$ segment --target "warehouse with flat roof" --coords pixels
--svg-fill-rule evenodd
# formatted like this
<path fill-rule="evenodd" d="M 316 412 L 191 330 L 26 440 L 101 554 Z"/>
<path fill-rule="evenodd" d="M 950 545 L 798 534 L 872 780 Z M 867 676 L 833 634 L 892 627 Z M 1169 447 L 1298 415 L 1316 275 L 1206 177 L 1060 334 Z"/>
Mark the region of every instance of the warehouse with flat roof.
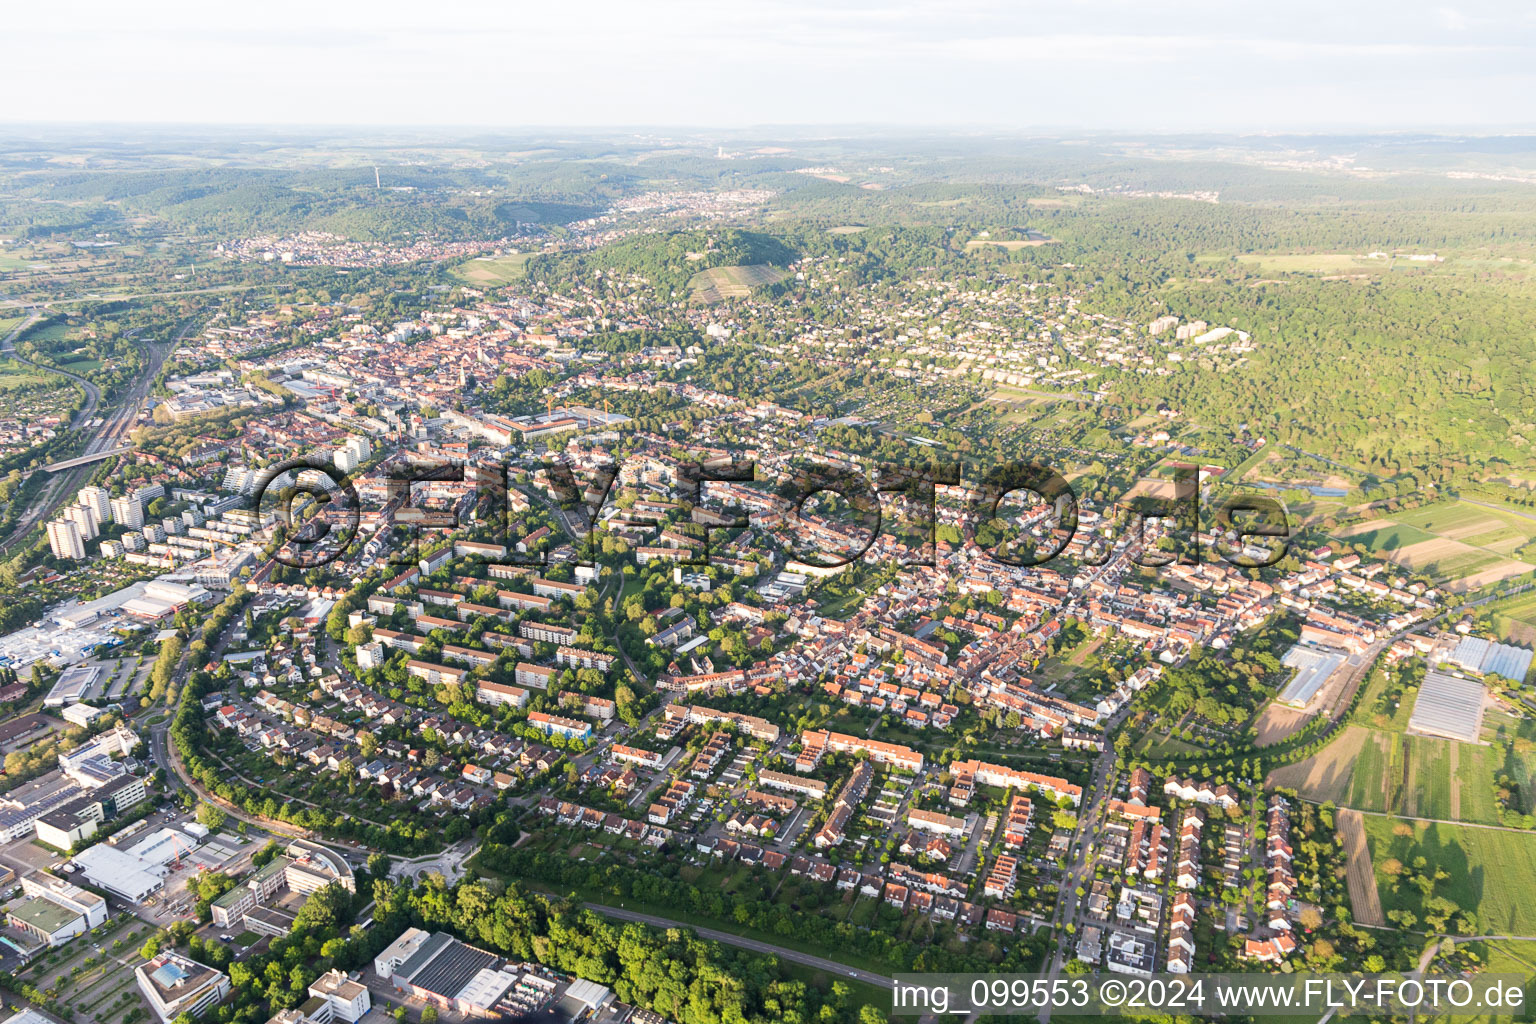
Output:
<path fill-rule="evenodd" d="M 1296 644 L 1291 647 L 1282 658 L 1283 664 L 1296 670 L 1295 674 L 1281 691 L 1277 699 L 1282 703 L 1297 708 L 1306 708 L 1333 673 L 1347 658 L 1346 652 L 1317 647 L 1306 644 Z"/>

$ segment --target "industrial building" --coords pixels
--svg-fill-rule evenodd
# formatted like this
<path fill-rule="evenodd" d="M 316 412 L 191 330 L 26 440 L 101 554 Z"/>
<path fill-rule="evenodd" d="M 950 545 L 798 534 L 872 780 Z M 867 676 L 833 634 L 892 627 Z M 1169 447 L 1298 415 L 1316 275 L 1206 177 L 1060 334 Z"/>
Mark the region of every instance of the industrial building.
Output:
<path fill-rule="evenodd" d="M 137 904 L 164 887 L 165 863 L 147 859 L 130 850 L 126 851 L 104 843 L 98 843 L 76 854 L 73 861 L 88 883 Z"/>
<path fill-rule="evenodd" d="M 500 959 L 496 955 L 466 944 L 443 932 L 426 934 L 412 928 L 376 959 L 376 972 L 382 967 L 390 970 L 389 981 L 396 990 L 421 999 L 440 1009 L 477 1017 L 492 1017 L 497 1002 L 517 983 L 518 972 L 496 969 Z"/>
<path fill-rule="evenodd" d="M 105 676 L 105 670 L 100 665 L 75 665 L 66 669 L 55 682 L 44 700 L 45 707 L 62 707 L 75 704 L 92 696 L 95 689 Z"/>
<path fill-rule="evenodd" d="M 1297 708 L 1305 708 L 1315 697 L 1336 669 L 1345 662 L 1347 655 L 1343 651 L 1304 644 L 1295 644 L 1282 656 L 1282 664 L 1296 670 L 1295 674 L 1282 689 L 1278 697 L 1279 702 Z"/>

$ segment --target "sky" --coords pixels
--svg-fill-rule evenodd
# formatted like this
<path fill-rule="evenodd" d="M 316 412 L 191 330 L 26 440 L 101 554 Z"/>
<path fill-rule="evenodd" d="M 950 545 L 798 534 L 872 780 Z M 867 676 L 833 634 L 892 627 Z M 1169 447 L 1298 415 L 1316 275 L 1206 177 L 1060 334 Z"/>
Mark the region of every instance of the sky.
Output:
<path fill-rule="evenodd" d="M 259 3 L 54 1 L 8 6 L 7 89 L 0 101 L 0 122 L 55 122 L 526 127 L 849 125 L 1158 131 L 1453 130 L 1474 132 L 1531 127 L 1536 86 L 1536 5 L 1526 0 L 1447 4 L 1409 0 L 1284 0 L 1278 3 L 1200 0 L 981 0 L 865 2 L 861 0 L 660 0 L 542 3 L 466 0 L 263 0 Z"/>

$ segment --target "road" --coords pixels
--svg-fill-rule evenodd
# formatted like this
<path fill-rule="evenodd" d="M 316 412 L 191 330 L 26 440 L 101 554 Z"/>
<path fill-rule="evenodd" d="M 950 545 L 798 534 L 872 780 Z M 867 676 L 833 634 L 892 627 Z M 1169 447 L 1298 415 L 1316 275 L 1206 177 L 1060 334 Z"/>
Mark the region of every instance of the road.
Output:
<path fill-rule="evenodd" d="M 88 442 L 81 454 L 88 455 L 118 447 L 136 422 L 140 406 L 148 396 L 154 380 L 165 360 L 200 320 L 195 317 L 188 320 L 170 344 L 148 346 L 149 355 L 142 373 L 124 396 L 118 409 L 106 418 Z M 38 500 L 21 516 L 11 534 L 0 542 L 0 552 L 25 538 L 36 525 L 50 517 L 72 498 L 95 470 L 95 463 L 90 463 L 57 473 L 46 483 Z M 95 414 L 101 398 L 99 389 L 85 378 L 53 367 L 41 366 L 43 370 L 60 374 L 78 382 L 87 390 L 87 404 L 70 428 L 80 432 Z M 14 342 L 18 335 L 40 317 L 35 315 L 4 340 L 2 354 L 30 365 L 38 365 L 14 353 Z"/>
<path fill-rule="evenodd" d="M 1090 852 L 1092 837 L 1096 836 L 1116 782 L 1115 763 L 1118 755 L 1112 742 L 1108 742 L 1097 759 L 1079 807 L 1079 819 L 1072 846 L 1071 863 L 1060 884 L 1057 905 L 1048 926 L 1057 939 L 1045 973 L 1052 980 L 1058 977 L 1068 960 L 1076 954 L 1073 945 L 1081 905 L 1076 889 L 1093 879 Z M 1107 740 L 1131 713 L 1129 705 L 1117 712 L 1105 725 L 1104 734 Z M 1041 1024 L 1048 1024 L 1052 1012 L 1047 1006 L 1037 1017 Z M 1074 924 L 1074 934 L 1068 934 L 1065 925 Z"/>
<path fill-rule="evenodd" d="M 423 878 L 434 872 L 441 874 L 451 884 L 464 875 L 464 863 L 478 848 L 474 840 L 470 839 L 461 842 L 437 854 L 401 860 L 392 860 L 389 873 L 390 878 L 408 881 Z"/>
<path fill-rule="evenodd" d="M 768 954 L 784 960 L 889 989 L 894 989 L 894 979 L 866 971 L 855 969 L 828 959 L 773 945 L 753 939 L 641 913 L 594 903 L 584 903 L 585 908 L 615 919 L 640 923 L 659 928 L 676 928 L 690 930 L 705 939 L 763 954 Z"/>

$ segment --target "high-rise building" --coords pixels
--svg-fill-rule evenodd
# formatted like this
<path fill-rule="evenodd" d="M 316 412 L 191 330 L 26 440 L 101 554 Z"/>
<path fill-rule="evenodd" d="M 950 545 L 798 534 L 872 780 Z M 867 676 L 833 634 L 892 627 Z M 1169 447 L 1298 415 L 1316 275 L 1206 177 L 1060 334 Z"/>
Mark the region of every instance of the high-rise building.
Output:
<path fill-rule="evenodd" d="M 113 520 L 121 525 L 131 529 L 140 529 L 144 524 L 144 507 L 142 501 L 136 496 L 132 495 L 111 499 L 110 508 Z"/>
<path fill-rule="evenodd" d="M 98 486 L 88 486 L 83 488 L 78 492 L 77 499 L 80 504 L 93 508 L 96 514 L 98 524 L 107 522 L 110 518 L 110 492 L 105 488 Z"/>
<path fill-rule="evenodd" d="M 353 449 L 344 446 L 335 450 L 333 456 L 334 465 L 344 473 L 349 473 L 356 469 L 359 462 Z"/>
<path fill-rule="evenodd" d="M 99 533 L 99 520 L 93 507 L 81 504 L 70 506 L 63 510 L 63 516 L 76 524 L 79 528 L 83 540 L 94 539 Z"/>
<path fill-rule="evenodd" d="M 85 557 L 84 543 L 76 523 L 68 519 L 61 519 L 48 522 L 47 533 L 52 552 L 55 558 L 81 559 Z"/>
<path fill-rule="evenodd" d="M 223 490 L 241 493 L 250 493 L 254 491 L 257 480 L 256 474 L 249 467 L 235 466 L 230 466 L 227 470 L 221 485 Z"/>

